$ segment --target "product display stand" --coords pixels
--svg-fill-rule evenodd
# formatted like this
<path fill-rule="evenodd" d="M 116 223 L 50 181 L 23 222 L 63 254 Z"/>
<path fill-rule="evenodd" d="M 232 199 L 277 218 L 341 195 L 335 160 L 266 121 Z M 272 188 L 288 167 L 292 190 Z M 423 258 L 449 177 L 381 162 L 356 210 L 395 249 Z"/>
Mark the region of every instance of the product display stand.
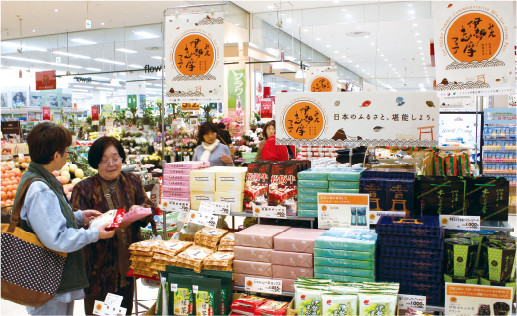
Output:
<path fill-rule="evenodd" d="M 286 216 L 285 220 L 311 221 L 310 222 L 310 228 L 313 229 L 314 227 L 314 222 L 316 219 L 316 217 L 310 217 L 290 216 Z M 232 212 L 231 211 L 230 216 L 247 217 L 254 217 L 251 213 L 239 212 Z M 235 228 L 235 219 L 236 218 L 232 217 L 232 227 Z M 260 224 L 261 217 L 255 217 L 256 218 L 258 219 L 258 224 Z"/>
<path fill-rule="evenodd" d="M 138 300 L 137 285 L 137 279 L 139 278 L 143 278 L 156 281 L 160 281 L 158 280 L 160 279 L 143 276 L 137 275 L 134 274 L 134 270 L 130 270 L 127 275 L 127 276 L 132 278 L 133 279 L 134 287 L 134 301 L 135 315 L 139 315 L 138 308 L 138 306 L 144 307 L 147 310 L 149 310 L 149 307 L 144 305 Z"/>

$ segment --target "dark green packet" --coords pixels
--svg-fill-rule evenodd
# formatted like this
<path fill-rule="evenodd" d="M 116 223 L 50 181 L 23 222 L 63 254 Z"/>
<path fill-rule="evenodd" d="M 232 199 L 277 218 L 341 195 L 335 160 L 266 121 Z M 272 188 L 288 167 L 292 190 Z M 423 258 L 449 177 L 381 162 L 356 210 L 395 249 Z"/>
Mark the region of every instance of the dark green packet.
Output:
<path fill-rule="evenodd" d="M 206 316 L 221 315 L 221 280 L 219 279 L 203 277 L 204 276 L 192 276 L 192 291 L 194 296 L 195 302 L 195 315 L 202 316 Z"/>
<path fill-rule="evenodd" d="M 191 276 L 172 273 L 168 273 L 169 301 L 169 311 L 168 311 L 170 315 L 195 315 L 194 310 L 194 296 L 192 292 L 192 285 Z"/>

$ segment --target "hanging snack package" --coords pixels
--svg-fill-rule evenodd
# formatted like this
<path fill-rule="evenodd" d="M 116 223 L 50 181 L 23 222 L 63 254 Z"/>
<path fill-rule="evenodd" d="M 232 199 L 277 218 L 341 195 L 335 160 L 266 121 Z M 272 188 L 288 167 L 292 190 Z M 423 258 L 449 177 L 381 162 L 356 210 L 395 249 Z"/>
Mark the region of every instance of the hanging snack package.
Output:
<path fill-rule="evenodd" d="M 199 274 L 201 272 L 203 264 L 203 260 L 209 255 L 213 253 L 213 251 L 207 248 L 195 245 L 188 248 L 184 251 L 180 253 L 176 256 L 176 260 L 175 265 L 181 267 L 192 269 Z"/>
<path fill-rule="evenodd" d="M 194 241 L 196 245 L 208 248 L 214 251 L 217 250 L 218 243 L 224 235 L 229 232 L 226 230 L 208 227 L 205 227 L 195 233 L 194 237 Z"/>
<path fill-rule="evenodd" d="M 219 244 L 218 251 L 232 251 L 234 250 L 235 242 L 235 237 L 234 233 L 228 233 L 222 237 Z"/>
<path fill-rule="evenodd" d="M 192 280 L 191 276 L 169 273 L 168 276 L 169 298 L 169 314 L 179 315 L 186 316 L 190 315 L 194 315 L 194 304 L 192 288 Z"/>
<path fill-rule="evenodd" d="M 115 210 L 110 210 L 107 212 L 97 217 L 90 222 L 89 227 L 90 229 L 99 227 L 100 226 L 104 224 L 109 224 L 109 226 L 105 229 L 108 230 L 112 230 L 118 228 L 122 222 L 125 210 L 123 209 L 117 209 Z"/>
<path fill-rule="evenodd" d="M 349 316 L 353 316 L 357 315 L 357 295 L 330 294 L 326 294 L 321 296 L 322 302 L 322 315 L 330 315 Z"/>
<path fill-rule="evenodd" d="M 195 315 L 200 316 L 206 316 L 221 315 L 221 279 L 210 278 L 191 276 L 192 280 L 192 291 L 194 296 L 195 302 Z"/>
<path fill-rule="evenodd" d="M 478 242 L 467 238 L 449 238 L 445 240 L 446 266 L 446 274 L 452 275 L 458 277 L 467 277 L 472 275 L 474 271 L 478 247 Z"/>
<path fill-rule="evenodd" d="M 256 309 L 267 301 L 265 300 L 267 299 L 259 297 L 251 295 L 252 296 L 245 296 L 235 300 L 232 302 L 231 307 L 232 312 L 234 312 L 240 314 L 249 315 L 253 315 Z"/>
<path fill-rule="evenodd" d="M 359 311 L 358 315 L 363 316 L 377 315 L 392 316 L 396 316 L 397 302 L 397 295 L 390 295 L 365 292 L 365 293 L 358 293 L 359 307 Z"/>
<path fill-rule="evenodd" d="M 203 263 L 204 269 L 213 270 L 229 271 L 233 271 L 232 265 L 234 257 L 233 252 L 221 252 L 219 251 L 209 255 L 204 259 Z"/>
<path fill-rule="evenodd" d="M 286 315 L 289 304 L 289 302 L 285 302 L 272 300 L 267 299 L 266 302 L 257 308 L 254 313 L 255 316 L 275 316 Z"/>

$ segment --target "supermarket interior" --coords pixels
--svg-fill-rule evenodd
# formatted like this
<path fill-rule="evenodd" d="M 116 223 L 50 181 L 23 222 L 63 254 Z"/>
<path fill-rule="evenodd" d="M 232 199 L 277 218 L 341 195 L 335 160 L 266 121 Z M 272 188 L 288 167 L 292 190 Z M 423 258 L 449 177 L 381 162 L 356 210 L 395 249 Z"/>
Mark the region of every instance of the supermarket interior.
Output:
<path fill-rule="evenodd" d="M 516 315 L 517 139 L 517 48 L 517 1 L 350 1 L 284 0 L 268 1 L 3 1 L 1 7 L 0 115 L 1 119 L 1 315 L 297 315 L 304 316 L 335 315 Z"/>

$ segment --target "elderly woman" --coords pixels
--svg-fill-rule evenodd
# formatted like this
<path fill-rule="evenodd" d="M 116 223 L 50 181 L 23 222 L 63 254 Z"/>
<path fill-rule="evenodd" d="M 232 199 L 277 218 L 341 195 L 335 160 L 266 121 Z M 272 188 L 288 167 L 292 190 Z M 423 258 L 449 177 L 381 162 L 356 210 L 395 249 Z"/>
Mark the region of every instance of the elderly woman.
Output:
<path fill-rule="evenodd" d="M 194 153 L 193 160 L 196 161 L 210 162 L 210 166 L 229 166 L 233 164 L 228 146 L 221 144 L 218 138 L 219 129 L 214 123 L 206 122 L 199 125 L 198 132 L 198 140 L 202 145 L 197 146 Z"/>
<path fill-rule="evenodd" d="M 89 151 L 88 160 L 91 167 L 98 170 L 98 174 L 82 181 L 75 186 L 72 195 L 71 201 L 73 209 L 96 209 L 103 213 L 113 209 L 123 209 L 127 212 L 140 207 L 152 208 L 154 213 L 154 205 L 146 195 L 141 180 L 137 175 L 127 172 L 120 172 L 126 157 L 122 145 L 115 137 L 105 137 L 100 138 L 93 143 Z M 127 315 L 131 315 L 134 289 L 132 279 L 126 277 L 129 270 L 129 245 L 140 240 L 140 227 L 145 227 L 153 217 L 152 215 L 142 220 L 135 222 L 127 227 L 117 229 L 114 239 L 101 242 L 84 249 L 88 279 L 90 287 L 86 290 L 85 305 L 85 312 L 88 316 L 92 314 L 95 300 L 103 301 L 108 293 L 112 293 L 123 296 L 122 307 L 127 308 Z"/>
<path fill-rule="evenodd" d="M 105 230 L 107 225 L 103 225 L 96 229 L 84 229 L 78 227 L 88 225 L 91 219 L 101 214 L 90 207 L 80 207 L 78 211 L 74 213 L 64 194 L 62 184 L 52 175 L 52 171 L 58 171 L 65 165 L 68 155 L 68 149 L 72 140 L 70 132 L 63 127 L 52 123 L 41 123 L 34 128 L 27 137 L 30 156 L 32 160 L 22 177 L 15 198 L 13 209 L 20 203 L 20 190 L 26 181 L 31 181 L 24 200 L 20 215 L 22 220 L 21 227 L 25 230 L 35 233 L 40 241 L 51 250 L 68 253 L 66 258 L 61 281 L 55 297 L 38 308 L 27 307 L 27 312 L 32 315 L 73 315 L 74 301 L 84 298 L 84 290 L 88 285 L 84 261 L 81 249 L 87 245 L 96 242 L 101 239 L 111 238 L 114 234 Z"/>

